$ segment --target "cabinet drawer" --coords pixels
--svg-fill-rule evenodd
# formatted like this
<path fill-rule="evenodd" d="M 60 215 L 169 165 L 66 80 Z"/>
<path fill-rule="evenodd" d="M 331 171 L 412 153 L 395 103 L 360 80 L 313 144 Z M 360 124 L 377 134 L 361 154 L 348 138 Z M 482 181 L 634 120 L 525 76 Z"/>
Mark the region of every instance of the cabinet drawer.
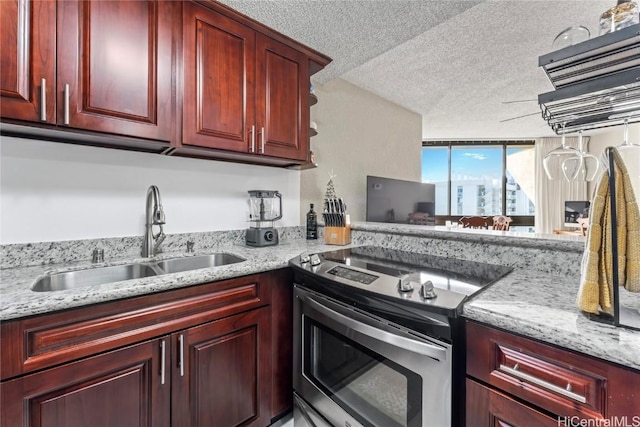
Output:
<path fill-rule="evenodd" d="M 498 389 L 558 416 L 570 416 L 584 418 L 605 418 L 613 416 L 632 415 L 635 407 L 631 402 L 640 390 L 640 374 L 634 371 L 624 369 L 590 357 L 578 354 L 467 321 L 467 375 L 478 379 Z"/>
<path fill-rule="evenodd" d="M 3 343 L 0 349 L 2 364 L 2 379 L 16 376 L 144 340 L 269 304 L 270 298 L 266 275 L 253 275 L 144 296 L 75 309 L 16 321 L 4 322 L 0 325 Z"/>
<path fill-rule="evenodd" d="M 466 427 L 557 427 L 562 424 L 558 423 L 558 418 L 553 418 L 537 411 L 523 404 L 504 394 L 495 391 L 471 380 L 466 379 Z"/>

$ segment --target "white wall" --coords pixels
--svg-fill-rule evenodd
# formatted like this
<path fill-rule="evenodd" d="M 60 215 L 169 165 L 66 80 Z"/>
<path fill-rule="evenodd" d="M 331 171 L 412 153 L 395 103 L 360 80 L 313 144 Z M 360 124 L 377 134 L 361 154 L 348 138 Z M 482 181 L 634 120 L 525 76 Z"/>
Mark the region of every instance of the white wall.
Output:
<path fill-rule="evenodd" d="M 330 171 L 335 174 L 334 182 L 337 194 L 346 202 L 352 221 L 364 221 L 366 213 L 366 176 L 370 175 L 421 182 L 421 158 L 422 124 L 420 115 L 340 79 L 334 79 L 322 87 L 315 87 L 319 102 L 311 108 L 311 119 L 318 124 L 318 135 L 311 138 L 311 148 L 315 155 L 318 168 L 301 171 L 301 193 L 302 217 L 311 203 L 315 203 L 317 212 L 321 212 Z"/>
<path fill-rule="evenodd" d="M 0 142 L 0 244 L 131 236 L 143 235 L 146 192 L 149 185 L 156 184 L 159 188 L 166 217 L 165 233 L 213 231 L 247 228 L 249 215 L 248 190 L 256 189 L 279 190 L 283 195 L 284 218 L 277 222 L 277 226 L 299 226 L 300 199 L 300 172 L 277 168 L 195 159 L 168 157 L 160 155 L 31 140 L 3 136 Z"/>
<path fill-rule="evenodd" d="M 609 128 L 602 132 L 592 135 L 589 145 L 589 152 L 600 158 L 605 149 L 610 146 L 618 146 L 622 144 L 624 140 L 624 126 L 617 126 Z M 627 167 L 637 200 L 640 202 L 640 147 L 621 153 Z M 640 145 L 640 123 L 629 125 L 628 132 L 629 143 Z M 597 182 L 597 180 L 589 185 L 589 194 L 592 195 Z"/>

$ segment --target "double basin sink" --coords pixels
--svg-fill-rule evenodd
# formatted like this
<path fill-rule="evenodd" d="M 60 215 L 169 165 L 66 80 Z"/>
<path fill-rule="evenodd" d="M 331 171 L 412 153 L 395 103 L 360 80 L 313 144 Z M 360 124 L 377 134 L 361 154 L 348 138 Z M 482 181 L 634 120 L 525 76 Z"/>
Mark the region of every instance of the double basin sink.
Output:
<path fill-rule="evenodd" d="M 91 268 L 80 270 L 49 274 L 39 279 L 32 285 L 31 290 L 38 292 L 46 292 L 73 289 L 83 287 L 149 277 L 154 276 L 220 266 L 241 262 L 244 258 L 229 253 L 216 253 L 209 255 L 182 257 L 153 262 L 141 262 L 121 265 Z"/>

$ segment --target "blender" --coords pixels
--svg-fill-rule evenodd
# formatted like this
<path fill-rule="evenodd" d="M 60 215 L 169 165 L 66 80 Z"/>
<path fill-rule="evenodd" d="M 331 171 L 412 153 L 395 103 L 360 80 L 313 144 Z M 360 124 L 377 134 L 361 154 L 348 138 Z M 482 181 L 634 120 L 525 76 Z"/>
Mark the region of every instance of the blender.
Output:
<path fill-rule="evenodd" d="M 250 200 L 250 227 L 246 231 L 246 245 L 258 247 L 277 245 L 279 240 L 277 231 L 274 226 L 274 221 L 282 218 L 282 199 L 281 195 L 278 191 L 262 190 L 249 190 Z"/>

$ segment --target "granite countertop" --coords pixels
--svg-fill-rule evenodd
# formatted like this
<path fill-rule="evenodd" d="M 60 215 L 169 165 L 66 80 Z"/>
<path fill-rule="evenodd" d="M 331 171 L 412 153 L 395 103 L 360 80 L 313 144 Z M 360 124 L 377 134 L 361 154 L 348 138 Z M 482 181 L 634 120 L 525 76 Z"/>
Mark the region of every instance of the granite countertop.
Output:
<path fill-rule="evenodd" d="M 464 305 L 463 314 L 467 318 L 635 369 L 640 371 L 640 332 L 601 324 L 588 320 L 577 308 L 575 301 L 579 281 L 575 274 L 556 274 L 525 267 L 515 267 L 513 271 L 478 294 Z M 0 320 L 5 321 L 60 310 L 236 277 L 282 268 L 288 266 L 288 260 L 304 252 L 312 253 L 333 250 L 338 247 L 323 244 L 322 240 L 308 241 L 302 238 L 293 238 L 273 247 L 253 248 L 237 243 L 222 244 L 194 254 L 199 255 L 217 252 L 233 253 L 247 259 L 239 263 L 211 268 L 54 292 L 32 292 L 30 287 L 36 279 L 46 273 L 85 268 L 92 265 L 84 261 L 25 267 L 0 269 Z M 352 228 L 359 231 L 351 246 L 378 244 L 379 233 L 444 238 L 443 242 L 451 240 L 474 243 L 482 241 L 497 245 L 512 245 L 578 253 L 584 245 L 584 240 L 571 240 L 549 236 L 524 236 L 482 231 L 381 224 L 358 223 Z M 634 294 L 624 303 L 629 307 L 640 311 L 640 294 Z M 103 265 L 120 264 L 143 260 L 130 258 L 112 259 Z M 177 252 L 161 254 L 157 259 L 188 255 Z M 384 244 L 393 248 L 395 239 L 384 236 Z M 404 239 L 398 249 L 411 250 Z M 438 245 L 439 254 L 443 255 L 446 249 Z M 415 252 L 423 252 L 424 248 L 414 247 Z"/>
<path fill-rule="evenodd" d="M 585 237 L 578 235 L 574 236 L 536 233 L 527 233 L 512 231 L 501 231 L 488 229 L 473 229 L 454 226 L 421 226 L 406 224 L 367 222 L 354 222 L 351 229 L 374 233 L 388 233 L 399 235 L 444 239 L 455 241 L 474 243 L 492 243 L 507 246 L 525 247 L 540 249 L 552 249 L 558 251 L 582 251 L 585 243 Z"/>
<path fill-rule="evenodd" d="M 280 243 L 276 246 L 261 248 L 254 248 L 241 244 L 229 244 L 190 254 L 180 253 L 164 253 L 152 259 L 134 258 L 110 259 L 100 264 L 91 264 L 87 261 L 81 261 L 48 265 L 12 268 L 0 270 L 0 321 L 4 321 L 87 305 L 163 291 L 279 269 L 288 266 L 288 260 L 306 251 L 311 253 L 327 251 L 336 247 L 324 245 L 321 240 L 309 241 L 300 239 Z M 45 292 L 34 292 L 29 288 L 37 279 L 50 272 L 60 272 L 94 267 L 142 262 L 195 255 L 202 255 L 219 252 L 235 254 L 247 259 L 243 262 L 216 267 L 162 275 L 59 291 Z"/>
<path fill-rule="evenodd" d="M 464 305 L 463 314 L 466 318 L 494 326 L 505 330 L 632 368 L 640 371 L 640 331 L 607 325 L 590 320 L 577 308 L 576 299 L 578 291 L 578 282 L 565 276 L 519 270 L 514 271 L 487 288 Z M 625 305 L 640 312 L 640 294 L 626 294 Z"/>

